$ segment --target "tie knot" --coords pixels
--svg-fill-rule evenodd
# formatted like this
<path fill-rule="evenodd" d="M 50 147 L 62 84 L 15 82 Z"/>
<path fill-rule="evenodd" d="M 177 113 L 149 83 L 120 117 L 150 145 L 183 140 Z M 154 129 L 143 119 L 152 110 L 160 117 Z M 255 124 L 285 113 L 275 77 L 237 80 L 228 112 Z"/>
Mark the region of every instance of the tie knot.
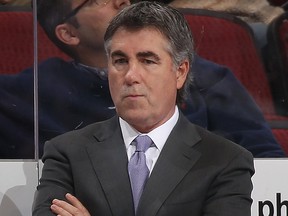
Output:
<path fill-rule="evenodd" d="M 148 148 L 152 145 L 153 142 L 151 138 L 147 135 L 142 135 L 144 136 L 140 136 L 136 137 L 135 142 L 136 140 L 136 151 L 145 152 L 146 152 Z"/>

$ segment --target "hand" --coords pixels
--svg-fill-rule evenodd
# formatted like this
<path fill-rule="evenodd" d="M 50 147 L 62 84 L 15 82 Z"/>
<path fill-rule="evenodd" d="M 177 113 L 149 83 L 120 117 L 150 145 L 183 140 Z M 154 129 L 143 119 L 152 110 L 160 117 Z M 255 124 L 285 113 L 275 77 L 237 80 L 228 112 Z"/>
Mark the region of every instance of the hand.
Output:
<path fill-rule="evenodd" d="M 90 214 L 88 211 L 76 197 L 68 193 L 67 193 L 65 197 L 70 202 L 68 202 L 61 200 L 55 199 L 52 201 L 51 210 L 58 216 L 90 216 Z"/>

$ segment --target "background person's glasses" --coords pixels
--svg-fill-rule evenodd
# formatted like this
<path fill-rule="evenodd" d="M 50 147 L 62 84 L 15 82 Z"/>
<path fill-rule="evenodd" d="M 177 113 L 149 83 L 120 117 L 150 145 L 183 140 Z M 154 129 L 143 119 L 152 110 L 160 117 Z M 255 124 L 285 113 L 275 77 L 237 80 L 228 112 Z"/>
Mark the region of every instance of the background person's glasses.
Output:
<path fill-rule="evenodd" d="M 64 23 L 69 19 L 77 14 L 81 8 L 85 6 L 89 1 L 91 2 L 91 5 L 93 3 L 99 6 L 103 5 L 103 6 L 107 5 L 107 4 L 110 0 L 86 0 L 83 2 L 75 8 L 62 19 L 61 23 Z"/>

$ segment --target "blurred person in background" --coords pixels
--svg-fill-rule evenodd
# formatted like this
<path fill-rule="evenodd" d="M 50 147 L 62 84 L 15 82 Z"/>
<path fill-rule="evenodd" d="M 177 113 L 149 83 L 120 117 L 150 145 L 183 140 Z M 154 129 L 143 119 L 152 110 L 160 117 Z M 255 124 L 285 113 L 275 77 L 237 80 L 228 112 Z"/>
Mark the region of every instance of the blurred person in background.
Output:
<path fill-rule="evenodd" d="M 45 141 L 68 131 L 81 128 L 91 123 L 107 119 L 115 115 L 115 108 L 109 92 L 107 69 L 107 58 L 104 47 L 104 33 L 109 23 L 116 14 L 130 4 L 129 0 L 100 0 L 96 1 L 82 0 L 37 0 L 38 20 L 52 42 L 73 59 L 72 61 L 66 61 L 59 58 L 51 58 L 39 64 L 38 84 L 39 130 L 39 155 L 42 156 Z M 190 96 L 179 107 L 185 116 L 192 122 L 226 138 L 242 146 L 250 151 L 254 157 L 285 157 L 286 155 L 275 139 L 269 126 L 253 99 L 229 69 L 204 59 L 196 54 L 190 70 L 194 78 L 194 84 L 190 88 Z M 14 75 L 0 75 L 0 120 L 1 124 L 0 133 L 0 158 L 34 158 L 34 110 L 33 105 L 34 101 L 33 94 L 34 76 L 33 67 Z"/>

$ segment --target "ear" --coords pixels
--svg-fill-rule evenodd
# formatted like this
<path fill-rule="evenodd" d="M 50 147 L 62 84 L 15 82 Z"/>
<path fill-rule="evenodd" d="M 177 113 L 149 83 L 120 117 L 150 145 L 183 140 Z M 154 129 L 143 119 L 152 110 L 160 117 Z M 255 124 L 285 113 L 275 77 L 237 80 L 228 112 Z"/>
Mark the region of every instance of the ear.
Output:
<path fill-rule="evenodd" d="M 189 72 L 189 66 L 190 64 L 187 58 L 186 60 L 185 60 L 181 63 L 177 69 L 176 73 L 177 79 L 177 89 L 178 89 L 182 88 L 183 84 L 184 84 L 187 77 L 187 75 Z"/>
<path fill-rule="evenodd" d="M 55 31 L 55 33 L 59 40 L 68 45 L 78 45 L 80 40 L 79 39 L 77 36 L 76 31 L 76 29 L 72 26 L 66 23 L 62 24 L 60 24 L 56 26 Z"/>

